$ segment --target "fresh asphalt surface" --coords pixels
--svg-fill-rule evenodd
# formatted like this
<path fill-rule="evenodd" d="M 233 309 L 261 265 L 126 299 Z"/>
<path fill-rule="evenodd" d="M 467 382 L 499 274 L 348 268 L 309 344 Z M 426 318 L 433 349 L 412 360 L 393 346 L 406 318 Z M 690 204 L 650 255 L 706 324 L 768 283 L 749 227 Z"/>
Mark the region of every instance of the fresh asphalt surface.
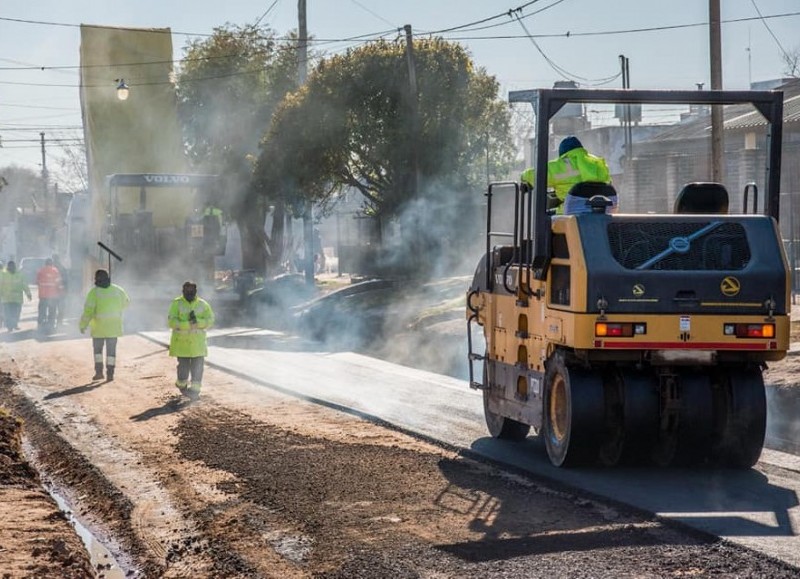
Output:
<path fill-rule="evenodd" d="M 349 352 L 335 352 L 273 332 L 243 328 L 215 330 L 210 333 L 208 364 L 280 391 L 344 411 L 375 419 L 547 478 L 551 480 L 657 514 L 745 546 L 800 567 L 800 458 L 766 449 L 757 468 L 748 471 L 668 468 L 558 469 L 549 464 L 543 445 L 533 435 L 521 444 L 494 440 L 485 431 L 481 393 L 470 390 L 465 381 L 385 362 Z M 145 332 L 141 335 L 161 344 L 168 344 L 169 332 Z M 213 384 L 207 384 L 206 390 L 213 391 Z"/>

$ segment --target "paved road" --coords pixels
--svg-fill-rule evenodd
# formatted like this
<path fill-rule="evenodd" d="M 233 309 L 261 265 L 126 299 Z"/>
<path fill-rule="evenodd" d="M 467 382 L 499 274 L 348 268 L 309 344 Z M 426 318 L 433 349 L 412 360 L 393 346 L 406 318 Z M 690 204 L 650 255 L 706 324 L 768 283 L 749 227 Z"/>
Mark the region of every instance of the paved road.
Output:
<path fill-rule="evenodd" d="M 208 364 L 245 377 L 271 388 L 346 411 L 364 415 L 522 469 L 574 487 L 664 516 L 757 550 L 800 567 L 800 457 L 765 450 L 759 468 L 747 471 L 632 468 L 602 469 L 557 469 L 551 466 L 538 439 L 530 436 L 525 443 L 508 443 L 489 438 L 484 427 L 481 398 L 478 393 L 470 390 L 465 381 L 400 366 L 352 353 L 322 351 L 313 345 L 269 331 L 242 328 L 213 331 L 210 340 Z M 168 332 L 145 332 L 144 336 L 161 343 L 168 343 Z"/>

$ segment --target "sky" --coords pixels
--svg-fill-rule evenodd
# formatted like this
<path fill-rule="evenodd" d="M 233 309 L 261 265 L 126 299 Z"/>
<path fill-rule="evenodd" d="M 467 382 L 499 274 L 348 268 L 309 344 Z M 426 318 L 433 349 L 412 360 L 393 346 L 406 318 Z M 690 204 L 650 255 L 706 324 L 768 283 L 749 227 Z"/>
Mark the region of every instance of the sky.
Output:
<path fill-rule="evenodd" d="M 357 36 L 395 40 L 406 23 L 420 36 L 484 20 L 477 25 L 439 34 L 467 46 L 476 64 L 498 79 L 503 99 L 508 91 L 552 86 L 555 81 L 571 78 L 583 86 L 621 87 L 619 55 L 629 58 L 631 88 L 695 89 L 701 81 L 709 89 L 709 3 L 705 0 L 474 0 L 307 0 L 308 32 L 319 40 L 311 46 L 319 53 L 333 55 L 359 43 L 343 40 Z M 57 156 L 59 143 L 69 143 L 82 135 L 78 83 L 80 24 L 134 27 L 171 27 L 176 62 L 182 57 L 185 43 L 212 33 L 213 28 L 227 23 L 268 25 L 280 36 L 297 27 L 297 0 L 240 0 L 225 3 L 211 0 L 37 0 L 33 2 L 4 2 L 0 13 L 0 167 L 19 165 L 41 171 L 40 132 L 45 132 L 48 153 Z M 723 88 L 746 89 L 751 83 L 785 76 L 784 54 L 800 51 L 800 0 L 721 0 Z M 517 13 L 523 24 L 508 13 L 528 3 Z M 109 84 L 113 90 L 115 74 L 109 70 Z"/>

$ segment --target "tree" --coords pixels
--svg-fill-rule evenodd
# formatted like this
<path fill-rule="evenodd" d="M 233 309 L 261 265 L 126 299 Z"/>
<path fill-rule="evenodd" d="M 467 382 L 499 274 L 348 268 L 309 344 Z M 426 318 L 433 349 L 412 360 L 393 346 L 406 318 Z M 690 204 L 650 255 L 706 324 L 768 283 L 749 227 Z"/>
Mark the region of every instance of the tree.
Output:
<path fill-rule="evenodd" d="M 82 142 L 79 144 L 61 144 L 58 152 L 54 155 L 56 170 L 50 173 L 50 179 L 58 186 L 60 191 L 71 193 L 88 190 L 88 172 L 87 159 L 85 146 Z"/>
<path fill-rule="evenodd" d="M 800 73 L 800 48 L 796 48 L 788 52 L 784 52 L 783 56 L 784 66 L 785 66 L 784 73 L 793 78 L 797 78 Z"/>
<path fill-rule="evenodd" d="M 374 42 L 320 62 L 310 75 L 307 84 L 284 100 L 263 142 L 255 177 L 262 187 L 288 196 L 298 191 L 311 200 L 324 201 L 343 188 L 352 187 L 364 194 L 365 212 L 381 219 L 402 219 L 424 231 L 435 232 L 425 221 L 432 218 L 452 218 L 476 188 L 485 186 L 487 174 L 504 175 L 513 158 L 508 107 L 497 100 L 498 83 L 482 69 L 476 70 L 462 45 L 438 39 L 414 41 L 418 90 L 419 132 L 415 135 L 405 47 L 390 42 Z M 419 193 L 414 197 L 414 159 L 418 159 Z"/>
<path fill-rule="evenodd" d="M 273 112 L 286 93 L 296 88 L 296 68 L 295 51 L 291 42 L 281 45 L 276 44 L 272 31 L 250 26 L 227 25 L 215 28 L 211 37 L 188 42 L 178 76 L 179 113 L 184 129 L 187 151 L 195 170 L 223 175 L 226 183 L 226 198 L 215 201 L 227 212 L 235 218 L 242 232 L 243 267 L 263 271 L 266 258 L 270 253 L 270 244 L 281 246 L 280 231 L 282 220 L 275 219 L 276 226 L 272 236 L 267 237 L 263 229 L 268 204 L 253 192 L 250 185 L 253 161 L 258 151 L 259 139 L 269 125 Z"/>
<path fill-rule="evenodd" d="M 45 202 L 42 198 L 42 179 L 40 173 L 22 166 L 12 165 L 0 169 L 0 213 L 0 226 L 6 225 L 13 222 L 19 210 L 23 212 L 31 212 L 44 209 Z"/>

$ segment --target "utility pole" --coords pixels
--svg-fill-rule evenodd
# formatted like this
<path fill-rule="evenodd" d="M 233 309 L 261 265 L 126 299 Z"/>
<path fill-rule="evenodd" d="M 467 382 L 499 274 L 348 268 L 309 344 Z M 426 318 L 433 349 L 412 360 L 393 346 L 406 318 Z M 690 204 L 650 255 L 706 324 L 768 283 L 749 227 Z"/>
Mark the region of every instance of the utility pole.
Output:
<path fill-rule="evenodd" d="M 41 153 L 42 161 L 42 169 L 41 173 L 43 192 L 43 202 L 46 212 L 50 206 L 48 190 L 48 181 L 49 177 L 46 162 L 45 133 L 46 132 L 40 132 Z"/>
<path fill-rule="evenodd" d="M 306 201 L 304 205 L 303 224 L 305 255 L 305 278 L 307 285 L 313 286 L 315 278 L 314 263 L 313 218 L 313 207 L 311 201 Z M 307 74 L 307 45 L 308 41 L 307 34 L 306 0 L 298 0 L 298 68 L 297 72 L 298 76 L 298 84 L 302 85 L 306 82 Z"/>
<path fill-rule="evenodd" d="M 623 122 L 626 166 L 632 159 L 633 154 L 632 147 L 632 132 L 631 125 L 632 121 L 630 105 L 625 103 L 623 111 Z M 619 55 L 621 67 L 622 79 L 622 89 L 630 89 L 630 80 L 629 59 L 624 55 Z"/>
<path fill-rule="evenodd" d="M 406 40 L 406 53 L 409 79 L 410 107 L 412 135 L 412 175 L 411 182 L 413 198 L 416 199 L 418 191 L 419 181 L 419 164 L 418 149 L 419 127 L 418 92 L 415 59 L 413 45 L 413 37 L 411 25 L 407 24 L 404 28 Z"/>
<path fill-rule="evenodd" d="M 721 36 L 720 14 L 720 0 L 709 0 L 710 44 L 710 70 L 711 90 L 722 90 Z M 724 149 L 723 132 L 723 110 L 722 105 L 711 105 L 711 181 L 723 183 L 724 175 L 723 153 Z"/>
<path fill-rule="evenodd" d="M 419 183 L 420 179 L 419 170 L 419 132 L 420 128 L 419 117 L 418 89 L 416 73 L 416 66 L 414 53 L 412 27 L 407 23 L 404 27 L 406 42 L 406 51 L 409 81 L 409 107 L 411 127 L 411 173 L 409 181 L 411 192 L 412 206 L 416 206 L 419 201 Z M 413 246 L 412 255 L 418 260 L 422 254 L 420 225 L 418 219 L 414 219 Z"/>
<path fill-rule="evenodd" d="M 746 50 L 748 57 L 748 88 L 752 90 L 752 61 L 751 42 L 750 31 L 748 28 L 748 45 Z"/>

